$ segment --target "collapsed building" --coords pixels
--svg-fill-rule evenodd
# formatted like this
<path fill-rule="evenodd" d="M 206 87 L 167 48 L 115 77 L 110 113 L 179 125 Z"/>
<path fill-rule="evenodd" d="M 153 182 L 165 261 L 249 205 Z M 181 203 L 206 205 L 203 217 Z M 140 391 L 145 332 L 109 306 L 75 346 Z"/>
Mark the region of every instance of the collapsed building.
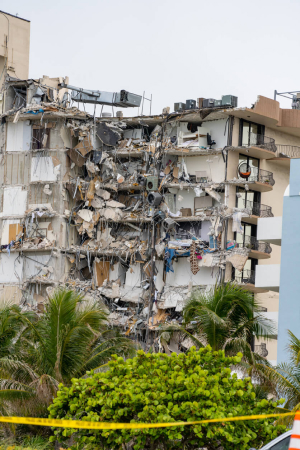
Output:
<path fill-rule="evenodd" d="M 255 287 L 255 267 L 280 256 L 277 249 L 272 253 L 272 245 L 256 240 L 257 219 L 281 214 L 283 193 L 289 181 L 288 159 L 296 156 L 300 138 L 288 128 L 290 119 L 279 111 L 279 103 L 261 96 L 252 108 L 237 108 L 235 97 L 226 96 L 226 102 L 211 102 L 200 99 L 198 104 L 192 102 L 187 110 L 179 103 L 171 114 L 167 107 L 161 115 L 126 117 L 119 111 L 115 117 L 96 117 L 80 110 L 72 101 L 102 100 L 100 93 L 73 88 L 71 96 L 67 78 L 44 77 L 38 80 L 18 80 L 7 77 L 4 89 L 0 136 L 0 297 L 13 299 L 26 307 L 42 311 L 44 302 L 57 286 L 67 286 L 106 305 L 110 323 L 141 344 L 157 342 L 158 330 L 165 323 L 181 323 L 184 304 L 195 289 L 205 290 L 218 283 L 234 280 L 260 297 L 265 314 L 276 311 L 276 295 L 268 288 Z M 102 101 L 122 107 L 130 100 L 125 90 L 119 95 Z M 265 352 L 265 343 L 258 342 L 256 351 Z M 170 349 L 178 348 L 178 343 L 170 342 Z M 138 99 L 135 95 L 131 107 Z"/>

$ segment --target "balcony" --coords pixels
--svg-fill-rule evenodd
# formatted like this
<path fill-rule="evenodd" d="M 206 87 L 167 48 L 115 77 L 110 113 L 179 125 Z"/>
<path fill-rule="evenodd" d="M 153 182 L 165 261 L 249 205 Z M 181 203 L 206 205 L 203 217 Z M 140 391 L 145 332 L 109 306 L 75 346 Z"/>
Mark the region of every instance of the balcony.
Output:
<path fill-rule="evenodd" d="M 282 165 L 289 166 L 290 162 L 290 159 L 299 158 L 300 158 L 300 147 L 296 146 L 288 145 L 284 145 L 278 144 L 276 145 L 277 149 L 274 158 L 272 158 L 272 162 L 276 162 Z"/>
<path fill-rule="evenodd" d="M 249 132 L 247 136 L 243 137 L 243 142 L 241 147 L 246 149 L 249 156 L 260 159 L 270 159 L 275 157 L 276 150 L 277 150 L 274 139 L 263 135 Z"/>
<path fill-rule="evenodd" d="M 272 251 L 272 249 L 269 243 L 263 242 L 258 241 L 256 237 L 250 236 L 243 236 L 243 242 L 241 243 L 237 243 L 237 246 L 241 248 L 249 248 L 250 250 L 249 257 L 255 259 L 266 259 L 270 258 L 270 255 Z"/>
<path fill-rule="evenodd" d="M 273 213 L 272 212 L 272 208 L 269 206 L 261 204 L 262 203 L 253 202 L 246 200 L 248 201 L 244 201 L 243 206 L 239 206 L 241 209 L 241 207 L 246 209 L 250 212 L 249 216 L 243 217 L 242 216 L 242 221 L 247 223 L 256 224 L 259 218 L 274 217 Z"/>
<path fill-rule="evenodd" d="M 264 343 L 260 343 L 262 344 L 256 345 L 254 347 L 254 352 L 258 354 L 260 356 L 265 358 L 267 357 L 269 353 L 267 349 L 266 348 L 266 344 Z"/>
<path fill-rule="evenodd" d="M 244 163 L 246 168 L 248 162 L 244 161 L 246 162 L 240 164 L 238 170 L 238 177 L 246 181 L 250 189 L 254 191 L 264 192 L 268 192 L 272 190 L 275 183 L 274 177 L 272 172 L 265 170 L 259 169 L 256 167 L 252 167 L 248 166 L 250 174 L 250 176 L 246 177 L 247 173 L 240 172 L 243 170 L 243 165 Z M 244 188 L 245 182 L 237 185 Z"/>
<path fill-rule="evenodd" d="M 256 293 L 263 293 L 267 292 L 267 290 L 260 288 L 256 287 L 255 284 L 255 271 L 253 270 L 244 270 L 240 272 L 236 270 L 235 269 L 234 281 L 243 288 L 251 292 Z"/>

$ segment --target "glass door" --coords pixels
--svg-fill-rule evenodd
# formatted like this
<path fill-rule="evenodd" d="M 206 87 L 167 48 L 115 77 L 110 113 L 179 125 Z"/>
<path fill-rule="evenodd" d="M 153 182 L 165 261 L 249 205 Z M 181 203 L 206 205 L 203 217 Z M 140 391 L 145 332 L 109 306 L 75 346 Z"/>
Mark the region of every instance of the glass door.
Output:
<path fill-rule="evenodd" d="M 253 191 L 249 190 L 247 192 L 244 188 L 238 187 L 237 188 L 237 193 L 240 194 L 237 198 L 237 205 L 236 203 L 237 208 L 245 208 L 252 209 L 252 215 L 256 215 L 259 216 L 260 214 L 260 192 Z"/>

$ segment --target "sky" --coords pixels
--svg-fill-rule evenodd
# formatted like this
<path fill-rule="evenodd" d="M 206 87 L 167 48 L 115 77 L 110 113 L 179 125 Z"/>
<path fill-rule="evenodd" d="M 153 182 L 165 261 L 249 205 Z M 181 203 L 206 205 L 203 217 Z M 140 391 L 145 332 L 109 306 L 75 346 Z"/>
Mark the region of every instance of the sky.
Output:
<path fill-rule="evenodd" d="M 256 100 L 258 94 L 273 98 L 275 89 L 280 92 L 300 89 L 299 30 L 296 19 L 300 16 L 300 0 L 206 0 L 85 0 L 55 0 L 42 2 L 38 0 L 0 0 L 0 10 L 31 20 L 30 70 L 29 78 L 38 78 L 45 74 L 53 77 L 69 75 L 71 85 L 83 88 L 117 92 L 123 89 L 142 96 L 144 91 L 147 98 L 152 94 L 152 113 L 160 114 L 167 105 L 174 111 L 174 103 L 202 97 L 220 99 L 222 95 L 230 94 L 238 97 L 238 106 L 251 106 Z M 281 106 L 289 109 L 291 101 L 280 99 Z M 150 104 L 146 100 L 143 114 L 150 114 Z M 137 110 L 123 110 L 124 116 L 137 114 Z M 111 112 L 111 107 L 105 106 L 103 111 Z"/>

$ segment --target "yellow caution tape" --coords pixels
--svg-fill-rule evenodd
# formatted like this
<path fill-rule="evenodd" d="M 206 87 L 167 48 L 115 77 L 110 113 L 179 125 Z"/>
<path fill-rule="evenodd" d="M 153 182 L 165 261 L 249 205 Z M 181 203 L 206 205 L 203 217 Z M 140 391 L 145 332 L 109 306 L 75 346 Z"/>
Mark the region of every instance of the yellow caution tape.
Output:
<path fill-rule="evenodd" d="M 208 419 L 198 421 L 163 423 L 118 423 L 96 422 L 73 420 L 39 418 L 17 417 L 8 417 L 0 416 L 0 422 L 8 423 L 23 424 L 42 426 L 58 427 L 78 429 L 134 429 L 157 428 L 192 425 L 208 423 L 241 421 L 252 420 L 258 420 L 270 418 L 281 417 L 294 416 L 296 413 L 280 413 L 276 414 L 269 414 L 222 418 Z"/>

